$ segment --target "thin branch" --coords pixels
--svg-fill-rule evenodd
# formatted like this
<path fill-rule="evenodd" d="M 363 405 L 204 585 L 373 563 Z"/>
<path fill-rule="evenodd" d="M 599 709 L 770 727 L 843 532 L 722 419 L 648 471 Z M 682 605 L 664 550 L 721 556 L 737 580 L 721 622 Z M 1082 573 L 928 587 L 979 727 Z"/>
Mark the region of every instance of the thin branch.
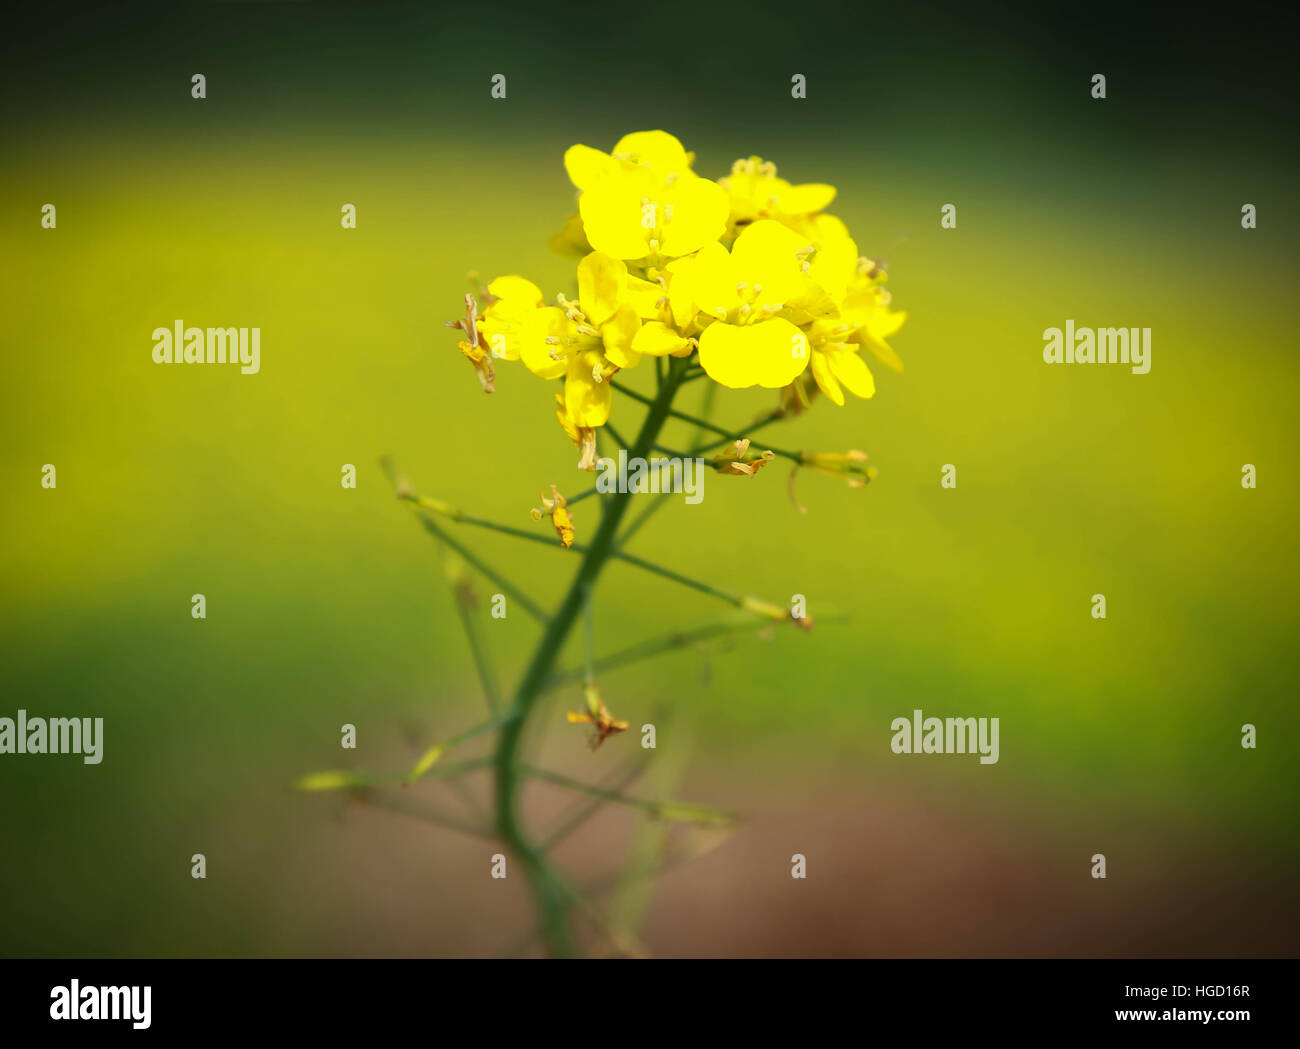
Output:
<path fill-rule="evenodd" d="M 738 431 L 733 435 L 702 443 L 697 443 L 690 453 L 693 457 L 726 445 L 731 440 L 742 439 L 751 435 L 770 424 L 785 418 L 787 413 L 780 409 L 774 409 L 772 412 Z"/>
<path fill-rule="evenodd" d="M 693 579 L 644 559 L 615 548 L 610 550 L 606 556 L 619 560 L 719 599 L 739 608 L 761 610 L 771 618 L 778 619 L 788 618 L 777 606 L 736 595 L 713 586 Z M 470 516 L 440 501 L 408 494 L 408 499 L 423 510 L 431 510 L 445 514 L 453 520 L 499 532 L 558 549 L 564 549 L 558 538 L 546 536 Z M 584 544 L 575 542 L 568 547 L 569 551 L 586 554 L 590 548 Z"/>
<path fill-rule="evenodd" d="M 669 502 L 667 497 L 671 492 L 661 491 L 658 496 L 649 502 L 646 507 L 625 529 L 618 540 L 620 548 L 630 540 L 648 521 L 655 513 Z"/>
<path fill-rule="evenodd" d="M 308 792 L 320 792 L 365 789 L 375 787 L 406 785 L 410 773 L 356 773 L 334 770 L 306 774 L 299 777 L 290 785 L 292 789 Z M 489 756 L 451 764 L 439 764 L 427 774 L 441 779 L 490 766 L 493 762 Z"/>
<path fill-rule="evenodd" d="M 715 637 L 740 633 L 748 629 L 757 629 L 771 622 L 765 618 L 745 613 L 736 615 L 686 631 L 676 631 L 636 644 L 595 660 L 593 669 L 599 673 L 670 651 L 684 648 Z M 548 687 L 556 687 L 582 678 L 584 671 L 578 667 L 556 673 L 548 683 Z M 835 621 L 839 617 L 820 614 L 819 621 Z"/>
<path fill-rule="evenodd" d="M 629 884 L 663 875 L 674 869 L 698 858 L 709 850 L 695 850 L 682 846 L 677 848 L 664 850 L 657 863 L 645 865 L 640 871 L 629 868 L 608 875 L 581 887 L 581 891 L 591 900 L 597 900 L 618 888 L 620 884 Z M 540 923 L 496 952 L 498 956 L 513 957 L 523 953 L 533 942 L 542 936 L 543 930 Z"/>
<path fill-rule="evenodd" d="M 719 435 L 725 439 L 723 443 L 740 439 L 735 433 L 695 416 L 672 409 L 667 414 L 676 419 L 693 424 L 699 428 Z M 776 455 L 798 463 L 807 462 L 804 453 L 765 445 L 764 447 Z M 611 387 L 643 403 L 651 403 L 644 396 L 618 382 L 610 379 Z"/>
<path fill-rule="evenodd" d="M 545 623 L 548 617 L 538 604 L 517 587 L 503 577 L 446 532 L 425 514 L 416 514 L 424 528 L 452 549 L 489 581 L 495 584 L 505 594 L 517 603 L 528 614 L 539 622 Z M 403 497 L 408 501 L 412 501 L 409 495 Z"/>
<path fill-rule="evenodd" d="M 625 448 L 630 447 L 626 440 L 619 431 L 614 428 L 612 424 L 606 422 L 603 428 L 616 443 L 616 445 Z"/>
<path fill-rule="evenodd" d="M 623 548 L 666 503 L 664 496 L 672 493 L 661 491 L 658 498 L 652 501 L 626 528 L 618 540 L 619 549 Z M 705 386 L 701 401 L 701 417 L 707 419 L 711 417 L 717 388 L 716 384 L 710 383 Z M 704 432 L 697 426 L 692 442 L 698 445 L 702 438 Z M 697 453 L 693 451 L 686 453 L 672 453 L 683 459 L 695 458 Z"/>
<path fill-rule="evenodd" d="M 417 761 L 402 782 L 406 785 L 414 783 L 430 774 L 432 770 L 436 768 L 446 752 L 469 740 L 501 726 L 509 720 L 509 715 L 498 715 L 471 727 L 427 749 Z"/>
<path fill-rule="evenodd" d="M 495 713 L 500 705 L 494 669 L 487 655 L 479 625 L 473 614 L 476 601 L 469 578 L 466 574 L 461 579 L 451 578 L 451 583 L 454 599 L 471 652 L 489 711 Z"/>
<path fill-rule="evenodd" d="M 589 687 L 594 687 L 595 683 L 594 654 L 595 634 L 594 609 L 591 590 L 589 588 L 585 597 L 584 612 L 584 682 Z"/>
<path fill-rule="evenodd" d="M 641 809 L 653 818 L 669 822 L 684 822 L 714 824 L 729 824 L 735 822 L 735 817 L 723 811 L 704 806 L 641 798 L 624 794 L 619 791 L 588 784 L 563 775 L 529 765 L 525 765 L 522 770 L 531 777 L 599 799 Z"/>
<path fill-rule="evenodd" d="M 599 797 L 592 797 L 582 802 L 573 809 L 569 815 L 540 842 L 539 849 L 544 853 L 552 850 L 606 804 L 606 799 Z M 608 785 L 608 789 L 622 792 L 639 778 L 650 764 L 648 758 L 637 762 Z"/>
<path fill-rule="evenodd" d="M 496 836 L 491 827 L 472 824 L 429 806 L 404 797 L 397 797 L 375 793 L 371 791 L 358 792 L 354 799 L 359 803 L 401 814 L 447 829 L 482 839 L 495 840 Z"/>

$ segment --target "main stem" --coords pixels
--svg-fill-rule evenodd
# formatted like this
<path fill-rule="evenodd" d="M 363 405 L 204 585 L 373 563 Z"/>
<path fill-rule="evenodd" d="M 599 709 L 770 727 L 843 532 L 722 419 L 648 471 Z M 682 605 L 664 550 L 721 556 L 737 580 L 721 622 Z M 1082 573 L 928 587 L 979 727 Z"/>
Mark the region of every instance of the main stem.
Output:
<path fill-rule="evenodd" d="M 527 719 L 549 678 L 558 654 L 614 548 L 616 535 L 629 504 L 630 492 L 617 492 L 605 499 L 603 516 L 562 603 L 549 621 L 514 697 L 512 708 L 503 726 L 494 759 L 496 788 L 496 820 L 498 833 L 524 867 L 537 900 L 545 943 L 552 956 L 566 957 L 574 954 L 573 934 L 568 917 L 573 896 L 561 877 L 546 861 L 540 849 L 528 838 L 519 822 L 518 796 L 523 773 L 519 752 Z M 668 373 L 650 404 L 641 428 L 628 453 L 629 458 L 646 458 L 671 411 L 672 402 L 685 374 L 684 361 L 669 359 Z"/>

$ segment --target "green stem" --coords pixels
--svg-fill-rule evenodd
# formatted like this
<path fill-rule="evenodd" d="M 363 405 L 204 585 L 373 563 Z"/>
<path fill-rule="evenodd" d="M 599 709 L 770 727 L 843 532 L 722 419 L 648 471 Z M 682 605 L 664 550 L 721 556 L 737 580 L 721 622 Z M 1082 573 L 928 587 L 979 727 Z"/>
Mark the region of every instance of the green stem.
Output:
<path fill-rule="evenodd" d="M 498 692 L 494 671 L 491 662 L 487 656 L 479 630 L 478 624 L 472 614 L 472 602 L 469 591 L 454 586 L 455 591 L 454 598 L 488 708 L 491 713 L 495 713 L 499 707 Z"/>
<path fill-rule="evenodd" d="M 605 798 L 596 795 L 580 805 L 551 832 L 543 840 L 540 847 L 543 852 L 550 852 L 605 804 Z M 649 763 L 647 759 L 641 759 L 617 778 L 609 789 L 621 793 L 634 782 L 645 770 Z"/>
<path fill-rule="evenodd" d="M 614 544 L 611 548 L 600 552 L 600 560 L 616 559 L 722 600 L 738 608 L 750 608 L 745 598 L 690 578 L 624 551 Z M 423 510 L 447 513 L 455 521 L 480 527 L 558 549 L 563 549 L 557 538 L 478 518 L 453 509 L 441 509 L 422 504 L 417 496 L 411 500 Z M 569 552 L 584 554 L 584 565 L 598 547 L 595 537 L 591 544 L 574 543 L 568 548 Z M 629 492 L 610 494 L 609 503 L 620 506 L 619 519 L 626 508 Z M 634 451 L 643 458 L 651 445 L 648 441 L 644 447 Z M 605 524 L 605 519 L 601 519 L 601 529 Z"/>
<path fill-rule="evenodd" d="M 500 588 L 501 592 L 511 598 L 531 616 L 539 622 L 545 622 L 546 615 L 539 605 L 489 566 L 466 547 L 451 536 L 424 513 L 419 513 L 417 516 L 422 526 L 432 535 L 454 551 L 488 580 Z"/>
<path fill-rule="evenodd" d="M 726 429 L 693 415 L 670 409 L 669 415 L 673 418 L 692 424 L 700 429 L 717 434 L 729 441 L 738 439 L 737 435 Z M 776 455 L 801 464 L 806 461 L 804 453 L 765 445 L 764 448 L 770 450 Z M 610 380 L 611 387 L 642 403 L 650 403 L 645 396 L 617 382 Z"/>
<path fill-rule="evenodd" d="M 605 513 L 564 598 L 551 618 L 516 692 L 510 718 L 502 728 L 494 760 L 496 779 L 496 819 L 498 832 L 524 868 L 537 899 L 545 941 L 550 952 L 557 956 L 572 956 L 575 947 L 569 915 L 572 898 L 560 876 L 547 863 L 539 847 L 525 834 L 519 818 L 519 787 L 526 773 L 520 763 L 519 751 L 527 718 L 550 676 L 558 654 L 599 575 L 614 548 L 618 528 L 629 505 L 630 493 L 613 493 L 605 505 Z M 673 364 L 652 401 L 629 457 L 645 457 L 667 418 L 684 372 Z"/>
<path fill-rule="evenodd" d="M 739 430 L 733 435 L 727 437 L 701 443 L 697 443 L 689 453 L 692 457 L 700 455 L 717 448 L 735 439 L 742 439 L 779 420 L 785 418 L 785 413 L 777 409 L 776 411 Z"/>
<path fill-rule="evenodd" d="M 748 629 L 758 630 L 771 621 L 747 612 L 689 630 L 674 632 L 642 642 L 595 660 L 591 672 L 602 672 L 671 651 L 681 649 L 720 636 L 735 634 Z M 581 669 L 574 668 L 557 672 L 547 684 L 551 688 L 578 680 L 587 672 L 585 667 Z"/>
<path fill-rule="evenodd" d="M 705 806 L 650 799 L 627 795 L 621 791 L 590 784 L 547 770 L 529 766 L 524 769 L 532 777 L 594 798 L 640 809 L 654 818 L 672 822 L 693 822 L 715 824 L 726 824 L 735 822 L 735 817 L 728 813 Z"/>

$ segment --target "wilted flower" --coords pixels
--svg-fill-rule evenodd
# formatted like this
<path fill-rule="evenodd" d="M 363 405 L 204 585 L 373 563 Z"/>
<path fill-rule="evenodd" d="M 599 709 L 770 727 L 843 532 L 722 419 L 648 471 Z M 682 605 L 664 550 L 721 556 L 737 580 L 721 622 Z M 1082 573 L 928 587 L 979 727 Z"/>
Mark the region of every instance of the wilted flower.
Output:
<path fill-rule="evenodd" d="M 541 499 L 545 510 L 535 509 L 530 512 L 534 520 L 538 520 L 548 515 L 563 547 L 569 548 L 575 540 L 575 528 L 573 519 L 567 508 L 567 502 L 556 486 L 551 485 L 551 499 L 543 493 Z"/>
<path fill-rule="evenodd" d="M 595 750 L 610 736 L 628 729 L 629 722 L 614 719 L 608 710 L 595 685 L 587 685 L 585 691 L 585 696 L 587 709 L 585 713 L 567 712 L 567 720 L 571 723 L 584 723 L 591 724 L 595 727 L 588 745 Z"/>

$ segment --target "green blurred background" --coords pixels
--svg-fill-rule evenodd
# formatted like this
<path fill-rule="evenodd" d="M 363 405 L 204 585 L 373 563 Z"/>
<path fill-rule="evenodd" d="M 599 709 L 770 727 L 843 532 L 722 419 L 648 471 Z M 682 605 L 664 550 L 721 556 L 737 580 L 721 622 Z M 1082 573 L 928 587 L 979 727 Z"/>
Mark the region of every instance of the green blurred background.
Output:
<path fill-rule="evenodd" d="M 605 698 L 635 725 L 675 710 L 659 739 L 660 790 L 741 811 L 741 830 L 657 884 L 642 932 L 657 954 L 1294 954 L 1297 790 L 1295 479 L 1295 82 L 1280 14 L 1245 7 L 1213 34 L 1195 18 L 982 5 L 541 6 L 225 4 L 18 9 L 3 42 L 0 240 L 4 269 L 0 716 L 104 716 L 105 759 L 0 757 L 0 951 L 7 955 L 494 954 L 528 930 L 530 909 L 519 879 L 488 880 L 490 844 L 286 787 L 314 768 L 402 769 L 428 744 L 480 719 L 483 705 L 434 545 L 392 496 L 376 461 L 390 452 L 420 491 L 524 528 L 543 487 L 586 488 L 543 383 L 514 366 L 485 398 L 442 322 L 459 315 L 467 271 L 527 274 L 549 293 L 572 290 L 572 265 L 546 248 L 574 201 L 560 158 L 575 141 L 608 150 L 623 132 L 662 127 L 696 152 L 699 173 L 718 178 L 736 157 L 759 153 L 793 181 L 827 181 L 862 251 L 889 259 L 905 375 L 877 370 L 876 398 L 817 410 L 767 432 L 782 447 L 868 450 L 880 476 L 861 492 L 815 474 L 799 477 L 795 511 L 780 464 L 751 480 L 708 476 L 702 505 L 669 505 L 636 540 L 636 552 L 728 589 L 849 612 L 851 621 L 676 654 L 606 676 Z M 726 612 L 702 596 L 614 565 L 598 593 L 597 647 L 603 652 Z M 262 328 L 262 372 L 154 366 L 151 331 L 174 322 Z M 918 708 L 938 716 L 999 716 L 1002 760 L 892 755 L 889 722 Z M 1152 371 L 1043 365 L 1041 331 L 1065 323 L 1152 328 Z M 564 587 L 575 558 L 464 529 L 455 534 L 549 603 Z M 604 775 L 637 749 L 631 733 L 592 755 L 561 713 L 581 698 L 564 693 L 547 705 L 546 762 L 582 778 Z M 619 864 L 631 827 L 611 814 L 566 847 L 568 868 L 595 880 Z M 494 622 L 481 610 L 504 680 L 514 680 L 537 633 L 521 611 Z M 717 417 L 740 426 L 771 403 L 771 394 L 720 392 Z M 541 785 L 528 798 L 542 826 L 557 802 Z M 622 398 L 613 421 L 633 430 L 641 409 Z M 789 879 L 791 853 L 809 856 L 809 880 Z M 594 528 L 595 505 L 574 508 L 580 536 Z M 357 725 L 359 749 L 339 749 L 342 723 Z M 1092 73 L 1108 74 L 1108 99 L 1089 97 Z M 958 205 L 958 229 L 939 229 L 943 203 Z M 358 465 L 357 490 L 339 487 L 341 464 Z M 791 74 L 808 76 L 808 99 L 790 99 Z M 1108 856 L 1107 881 L 1088 876 L 1094 852 Z M 357 205 L 358 229 L 340 229 L 342 203 Z M 192 853 L 207 855 L 208 879 L 190 879 Z M 492 74 L 507 75 L 508 99 L 489 98 Z M 57 465 L 58 489 L 40 488 L 41 464 Z M 1258 750 L 1239 746 L 1244 722 L 1258 726 Z M 1257 465 L 1258 489 L 1241 489 L 1242 463 Z M 58 206 L 57 230 L 39 228 L 45 202 Z M 1240 229 L 1245 202 L 1258 206 L 1258 229 Z M 207 76 L 207 100 L 189 97 L 194 72 Z M 190 595 L 202 592 L 209 618 L 190 618 Z M 957 465 L 958 488 L 939 487 L 944 463 Z M 1104 623 L 1089 616 L 1096 592 L 1109 601 Z"/>

